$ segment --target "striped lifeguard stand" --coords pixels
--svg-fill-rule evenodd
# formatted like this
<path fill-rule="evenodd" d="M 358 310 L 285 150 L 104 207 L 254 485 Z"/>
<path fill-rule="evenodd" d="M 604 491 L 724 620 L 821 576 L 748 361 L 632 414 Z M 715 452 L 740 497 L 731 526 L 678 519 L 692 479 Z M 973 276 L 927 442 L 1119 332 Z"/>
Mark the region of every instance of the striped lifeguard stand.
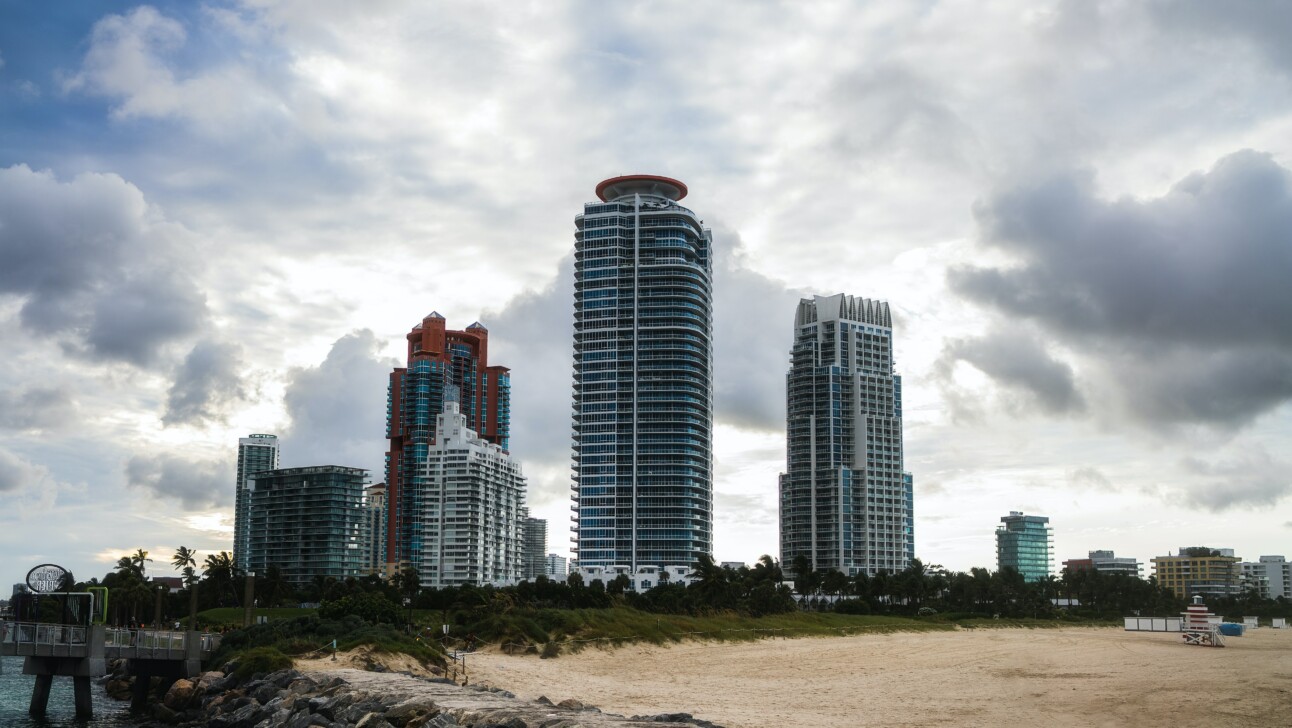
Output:
<path fill-rule="evenodd" d="M 1182 637 L 1185 644 L 1203 646 L 1224 647 L 1224 641 L 1217 624 L 1212 623 L 1211 618 L 1216 616 L 1209 612 L 1203 603 L 1201 595 L 1194 595 L 1192 604 L 1186 607 L 1186 611 L 1182 613 Z"/>

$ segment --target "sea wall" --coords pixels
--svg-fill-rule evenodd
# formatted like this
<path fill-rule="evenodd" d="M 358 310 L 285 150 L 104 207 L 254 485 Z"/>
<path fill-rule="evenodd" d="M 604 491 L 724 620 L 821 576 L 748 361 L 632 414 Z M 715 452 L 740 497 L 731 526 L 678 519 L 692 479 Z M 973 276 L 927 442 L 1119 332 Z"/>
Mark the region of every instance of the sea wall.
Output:
<path fill-rule="evenodd" d="M 554 704 L 544 698 L 528 702 L 500 689 L 460 686 L 443 679 L 345 669 L 327 673 L 304 673 L 288 670 L 257 676 L 243 683 L 223 672 L 208 672 L 195 679 L 176 681 L 150 710 L 155 721 L 167 725 L 220 728 L 444 728 L 452 726 L 514 728 L 625 728 L 669 724 L 682 728 L 719 728 L 685 713 L 626 717 L 609 714 L 571 699 Z"/>

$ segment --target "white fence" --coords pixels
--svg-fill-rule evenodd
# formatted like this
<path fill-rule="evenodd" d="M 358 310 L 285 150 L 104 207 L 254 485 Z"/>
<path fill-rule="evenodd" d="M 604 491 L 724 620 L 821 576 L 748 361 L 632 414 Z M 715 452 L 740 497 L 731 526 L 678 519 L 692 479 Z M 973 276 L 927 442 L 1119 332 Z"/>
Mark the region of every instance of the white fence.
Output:
<path fill-rule="evenodd" d="M 1182 632 L 1182 618 L 1178 617 L 1157 618 L 1151 617 L 1124 617 L 1126 631 L 1178 632 Z"/>

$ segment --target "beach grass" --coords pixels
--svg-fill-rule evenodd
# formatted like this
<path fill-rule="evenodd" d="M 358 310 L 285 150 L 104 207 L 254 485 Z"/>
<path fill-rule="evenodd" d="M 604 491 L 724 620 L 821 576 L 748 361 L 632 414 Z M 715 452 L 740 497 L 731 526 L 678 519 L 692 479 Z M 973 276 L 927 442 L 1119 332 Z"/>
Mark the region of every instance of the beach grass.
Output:
<path fill-rule="evenodd" d="M 894 616 L 850 615 L 827 613 L 791 613 L 756 617 L 725 613 L 697 616 L 649 613 L 625 607 L 604 609 L 558 609 L 516 610 L 512 613 L 488 616 L 467 626 L 480 641 L 498 645 L 508 652 L 556 642 L 563 651 L 577 651 L 588 646 L 613 646 L 636 643 L 665 644 L 691 640 L 737 642 L 782 637 L 801 637 L 953 630 L 958 626 L 950 622 Z"/>

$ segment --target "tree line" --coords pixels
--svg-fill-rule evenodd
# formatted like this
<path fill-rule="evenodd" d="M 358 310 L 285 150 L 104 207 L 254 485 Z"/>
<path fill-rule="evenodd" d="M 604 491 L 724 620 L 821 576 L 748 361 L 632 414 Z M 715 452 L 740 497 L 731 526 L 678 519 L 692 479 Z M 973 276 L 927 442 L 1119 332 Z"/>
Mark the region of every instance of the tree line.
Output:
<path fill-rule="evenodd" d="M 727 612 L 759 617 L 805 609 L 856 614 L 978 616 L 1048 619 L 1052 618 L 1117 619 L 1124 616 L 1177 616 L 1187 603 L 1157 583 L 1156 579 L 1078 569 L 1029 583 L 1016 569 L 953 571 L 915 559 L 902 571 L 848 576 L 836 570 L 815 570 L 800 556 L 789 571 L 798 577 L 790 582 L 779 561 L 765 554 L 751 566 L 723 567 L 706 555 L 694 564 L 687 583 L 670 583 L 666 577 L 649 591 L 633 592 L 628 575 L 585 583 L 577 572 L 560 581 L 543 577 L 511 586 L 422 587 L 416 571 L 408 568 L 387 580 L 374 576 L 344 578 L 317 577 L 302 585 L 291 585 L 278 567 L 271 565 L 254 579 L 254 600 L 258 607 L 296 606 L 302 603 L 335 604 L 350 597 L 366 611 L 388 615 L 415 609 L 459 613 L 521 609 L 598 609 L 622 605 L 653 613 L 698 615 Z M 199 566 L 194 550 L 180 546 L 169 561 L 185 587 L 181 594 L 162 593 L 147 580 L 150 556 L 143 548 L 120 558 L 113 572 L 77 586 L 105 586 L 111 590 L 109 621 L 117 625 L 153 621 L 159 602 L 166 620 L 182 618 L 213 607 L 243 607 L 245 576 L 227 551 L 209 554 Z M 1251 591 L 1234 597 L 1208 600 L 1211 610 L 1227 616 L 1292 617 L 1292 605 L 1285 599 L 1263 599 Z M 371 594 L 383 603 L 356 598 Z"/>

